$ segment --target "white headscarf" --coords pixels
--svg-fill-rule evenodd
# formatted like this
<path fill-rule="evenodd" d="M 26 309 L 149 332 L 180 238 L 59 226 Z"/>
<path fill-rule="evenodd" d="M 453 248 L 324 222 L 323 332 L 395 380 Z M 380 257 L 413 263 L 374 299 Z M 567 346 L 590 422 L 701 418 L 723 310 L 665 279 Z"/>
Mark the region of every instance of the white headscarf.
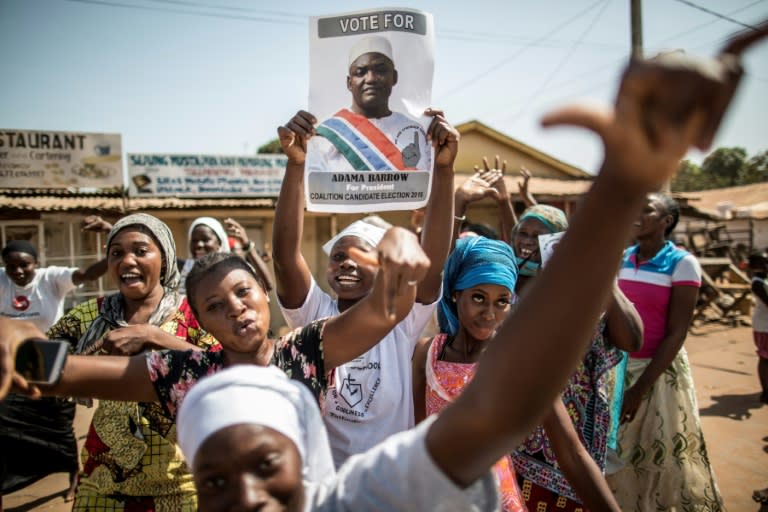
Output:
<path fill-rule="evenodd" d="M 193 231 L 197 226 L 202 225 L 209 227 L 220 241 L 220 249 L 216 252 L 229 253 L 230 251 L 227 234 L 220 222 L 214 218 L 210 217 L 199 217 L 193 221 L 189 228 L 187 240 L 191 240 Z M 190 250 L 190 259 L 194 259 L 194 256 Z"/>
<path fill-rule="evenodd" d="M 205 440 L 213 434 L 229 426 L 241 424 L 257 424 L 274 429 L 293 441 L 302 457 L 302 475 L 306 482 L 319 483 L 335 474 L 327 435 L 317 403 L 311 392 L 304 385 L 289 379 L 284 373 L 274 366 L 237 365 L 200 380 L 189 392 L 181 404 L 177 420 L 178 442 L 187 461 L 192 468 L 196 454 Z"/>
<path fill-rule="evenodd" d="M 332 249 L 336 242 L 342 238 L 348 236 L 354 236 L 366 242 L 374 248 L 377 246 L 385 234 L 386 230 L 363 220 L 358 220 L 349 225 L 322 246 L 325 253 L 330 255 Z"/>

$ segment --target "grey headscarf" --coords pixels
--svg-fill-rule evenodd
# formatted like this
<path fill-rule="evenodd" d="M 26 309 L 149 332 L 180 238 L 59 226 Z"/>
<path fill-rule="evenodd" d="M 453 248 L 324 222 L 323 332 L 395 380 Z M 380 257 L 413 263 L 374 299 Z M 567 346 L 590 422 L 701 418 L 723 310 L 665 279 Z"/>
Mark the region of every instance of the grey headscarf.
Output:
<path fill-rule="evenodd" d="M 164 294 L 160 303 L 150 317 L 148 324 L 159 326 L 173 313 L 178 309 L 182 299 L 177 290 L 181 278 L 176 264 L 176 250 L 171 231 L 165 223 L 153 216 L 147 214 L 139 213 L 126 216 L 116 222 L 107 237 L 107 248 L 118 233 L 124 229 L 133 226 L 139 226 L 144 230 L 149 231 L 159 245 L 163 259 L 163 265 L 160 282 L 163 286 Z M 120 293 L 116 293 L 104 298 L 99 315 L 91 324 L 78 342 L 76 353 L 81 354 L 93 354 L 101 348 L 101 340 L 104 334 L 110 329 L 128 325 L 124 318 L 122 297 Z"/>

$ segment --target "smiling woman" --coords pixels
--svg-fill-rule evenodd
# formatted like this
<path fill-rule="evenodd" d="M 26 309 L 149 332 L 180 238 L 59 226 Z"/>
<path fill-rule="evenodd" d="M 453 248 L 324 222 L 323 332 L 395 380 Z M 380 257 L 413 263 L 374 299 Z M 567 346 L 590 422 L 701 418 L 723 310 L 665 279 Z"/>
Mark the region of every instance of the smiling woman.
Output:
<path fill-rule="evenodd" d="M 416 287 L 408 283 L 421 281 L 430 265 L 414 234 L 402 228 L 388 229 L 377 248 L 382 264 L 367 295 L 352 308 L 335 317 L 314 321 L 278 340 L 268 337 L 269 316 L 268 298 L 256 271 L 236 254 L 213 253 L 196 261 L 187 279 L 189 303 L 182 303 L 184 313 L 194 312 L 202 327 L 215 336 L 223 350 L 189 351 L 184 343 L 177 343 L 174 350 L 157 351 L 126 357 L 97 357 L 69 356 L 60 382 L 43 390 L 47 394 L 90 396 L 102 399 L 89 436 L 86 475 L 90 493 L 82 503 L 84 507 L 106 497 L 92 493 L 95 482 L 128 497 L 124 504 L 136 502 L 147 509 L 167 497 L 174 510 L 188 510 L 194 504 L 193 497 L 185 494 L 191 488 L 186 466 L 175 458 L 173 422 L 182 400 L 199 379 L 228 367 L 239 365 L 274 366 L 304 385 L 317 402 L 328 387 L 326 368 L 340 366 L 367 351 L 407 315 L 416 297 Z M 160 299 L 157 291 L 176 279 L 176 268 L 168 258 L 174 253 L 162 249 L 171 234 L 154 228 L 148 235 L 144 226 L 135 224 L 137 216 L 130 216 L 116 223 L 109 238 L 110 269 L 120 286 L 120 299 L 106 298 L 100 315 L 78 343 L 81 353 L 101 352 L 105 346 L 134 347 L 134 354 L 144 348 L 159 348 L 154 330 L 131 331 L 110 341 L 109 336 L 128 327 L 109 332 L 102 341 L 98 334 L 102 328 L 126 323 L 115 312 L 125 310 L 125 318 L 147 321 L 145 304 L 161 300 L 155 311 L 166 310 L 178 296 L 168 290 Z M 308 480 L 319 482 L 335 470 L 327 450 L 325 456 L 310 454 L 304 460 Z M 161 496 L 145 496 L 146 486 L 141 485 L 158 474 L 167 479 L 168 486 L 175 484 L 179 492 Z M 94 305 L 83 305 L 62 320 L 56 332 L 77 328 Z M 163 457 L 151 457 L 144 443 L 137 443 L 138 433 L 129 426 L 140 427 L 141 438 L 153 443 L 152 454 L 160 447 Z M 155 461 L 175 467 L 171 474 L 153 465 Z M 394 257 L 401 253 L 409 255 L 406 261 Z M 124 404 L 108 400 L 140 401 Z M 123 506 L 110 498 L 110 506 Z M 162 482 L 156 482 L 152 488 L 159 489 Z M 97 505 L 89 510 L 102 510 Z M 144 218 L 140 224 L 152 222 Z"/>
<path fill-rule="evenodd" d="M 107 239 L 109 273 L 119 289 L 118 293 L 102 298 L 90 300 L 74 308 L 50 329 L 49 336 L 70 339 L 78 354 L 101 354 L 130 355 L 154 348 L 191 347 L 209 347 L 215 341 L 200 329 L 186 301 L 176 291 L 179 277 L 175 260 L 175 248 L 170 231 L 164 223 L 149 215 L 135 214 L 123 218 L 112 227 Z M 102 400 L 95 411 L 84 449 L 84 465 L 73 510 L 154 510 L 160 506 L 176 510 L 196 510 L 196 500 L 193 482 L 186 466 L 178 454 L 172 422 L 157 404 Z M 102 357 L 85 357 L 89 360 L 107 359 Z M 126 356 L 118 360 L 130 361 Z M 88 396 L 76 392 L 74 396 Z"/>

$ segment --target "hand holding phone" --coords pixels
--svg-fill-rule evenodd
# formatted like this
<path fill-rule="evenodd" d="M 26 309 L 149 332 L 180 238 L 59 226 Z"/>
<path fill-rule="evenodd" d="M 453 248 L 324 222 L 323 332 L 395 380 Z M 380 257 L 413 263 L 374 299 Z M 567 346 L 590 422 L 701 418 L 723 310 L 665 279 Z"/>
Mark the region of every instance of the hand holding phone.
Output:
<path fill-rule="evenodd" d="M 65 340 L 46 340 L 33 338 L 25 341 L 17 348 L 15 363 L 15 371 L 30 383 L 49 385 L 55 384 L 61 376 L 69 349 L 69 343 Z"/>

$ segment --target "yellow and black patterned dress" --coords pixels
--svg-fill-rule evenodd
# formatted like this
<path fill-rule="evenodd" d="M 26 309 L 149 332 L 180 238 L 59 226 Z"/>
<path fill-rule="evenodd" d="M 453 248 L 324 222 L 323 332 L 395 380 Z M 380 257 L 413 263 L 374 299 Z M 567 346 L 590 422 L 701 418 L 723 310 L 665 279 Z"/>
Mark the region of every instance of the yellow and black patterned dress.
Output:
<path fill-rule="evenodd" d="M 101 401 L 95 411 L 82 454 L 83 465 L 73 510 L 97 512 L 110 511 L 142 512 L 157 511 L 197 511 L 197 502 L 193 480 L 176 444 L 176 425 L 159 404 L 149 403 Z M 74 308 L 57 322 L 49 332 L 49 336 L 77 341 L 99 315 L 103 299 L 92 299 Z M 200 328 L 185 298 L 175 315 L 161 325 L 161 329 L 193 344 L 215 350 L 220 347 L 213 338 Z"/>

